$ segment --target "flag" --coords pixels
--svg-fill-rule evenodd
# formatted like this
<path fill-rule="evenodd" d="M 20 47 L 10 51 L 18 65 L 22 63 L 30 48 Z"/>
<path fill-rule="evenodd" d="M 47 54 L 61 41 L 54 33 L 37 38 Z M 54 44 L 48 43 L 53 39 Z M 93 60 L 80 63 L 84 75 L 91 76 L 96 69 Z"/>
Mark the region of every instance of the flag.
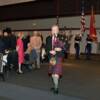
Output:
<path fill-rule="evenodd" d="M 89 34 L 93 41 L 96 41 L 97 39 L 97 35 L 95 25 L 95 17 L 93 8 L 92 6 L 91 12 L 90 23 L 90 27 Z"/>
<path fill-rule="evenodd" d="M 84 1 L 82 2 L 81 15 L 81 29 L 80 30 L 82 35 L 85 31 L 85 26 L 86 22 L 85 19 L 84 6 Z"/>

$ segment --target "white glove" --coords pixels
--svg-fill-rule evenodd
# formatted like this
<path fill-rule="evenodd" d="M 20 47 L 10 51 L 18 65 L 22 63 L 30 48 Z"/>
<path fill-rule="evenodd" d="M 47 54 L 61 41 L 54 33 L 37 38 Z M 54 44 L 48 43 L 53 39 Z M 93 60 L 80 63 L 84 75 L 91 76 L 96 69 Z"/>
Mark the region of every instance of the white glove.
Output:
<path fill-rule="evenodd" d="M 54 49 L 56 50 L 54 51 L 58 51 L 58 52 L 62 50 L 63 49 L 58 47 Z"/>
<path fill-rule="evenodd" d="M 56 51 L 55 50 L 52 50 L 51 49 L 50 54 L 55 55 L 56 53 Z"/>

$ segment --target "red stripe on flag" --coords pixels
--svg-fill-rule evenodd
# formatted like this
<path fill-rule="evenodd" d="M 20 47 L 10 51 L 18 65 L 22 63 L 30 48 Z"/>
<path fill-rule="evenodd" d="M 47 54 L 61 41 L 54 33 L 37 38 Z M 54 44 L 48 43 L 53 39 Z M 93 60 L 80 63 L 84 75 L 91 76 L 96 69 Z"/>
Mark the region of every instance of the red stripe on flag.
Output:
<path fill-rule="evenodd" d="M 85 16 L 84 11 L 82 11 L 81 18 L 81 33 L 84 33 L 85 31 Z"/>
<path fill-rule="evenodd" d="M 90 27 L 89 34 L 91 38 L 95 41 L 97 40 L 97 35 L 95 25 L 95 17 L 93 7 L 92 7 L 90 20 Z"/>

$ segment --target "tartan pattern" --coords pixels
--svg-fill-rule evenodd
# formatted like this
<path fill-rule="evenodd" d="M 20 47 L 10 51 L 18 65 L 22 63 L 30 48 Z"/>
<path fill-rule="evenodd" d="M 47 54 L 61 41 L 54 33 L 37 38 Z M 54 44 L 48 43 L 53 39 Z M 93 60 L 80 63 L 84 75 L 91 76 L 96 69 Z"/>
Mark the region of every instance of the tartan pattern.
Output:
<path fill-rule="evenodd" d="M 57 74 L 61 76 L 62 76 L 62 58 L 61 57 L 57 57 L 56 60 L 56 62 L 57 60 L 56 65 L 52 66 L 49 67 L 49 75 L 53 74 Z"/>

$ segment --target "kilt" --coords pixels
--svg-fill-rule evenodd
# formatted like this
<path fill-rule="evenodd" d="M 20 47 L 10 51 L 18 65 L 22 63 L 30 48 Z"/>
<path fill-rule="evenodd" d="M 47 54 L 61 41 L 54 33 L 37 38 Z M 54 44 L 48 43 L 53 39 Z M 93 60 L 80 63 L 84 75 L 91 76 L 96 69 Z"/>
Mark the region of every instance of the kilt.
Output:
<path fill-rule="evenodd" d="M 56 65 L 52 66 L 50 64 L 49 69 L 48 73 L 50 77 L 52 74 L 58 74 L 61 78 L 62 76 L 62 57 L 56 57 Z"/>

